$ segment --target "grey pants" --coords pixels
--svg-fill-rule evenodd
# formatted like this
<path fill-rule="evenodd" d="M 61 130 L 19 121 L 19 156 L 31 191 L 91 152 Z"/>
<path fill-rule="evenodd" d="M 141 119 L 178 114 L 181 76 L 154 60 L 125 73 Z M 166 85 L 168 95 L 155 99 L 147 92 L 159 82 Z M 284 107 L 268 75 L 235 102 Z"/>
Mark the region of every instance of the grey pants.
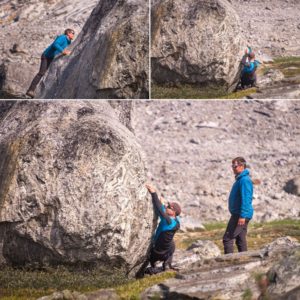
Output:
<path fill-rule="evenodd" d="M 247 243 L 246 238 L 247 232 L 247 228 L 249 221 L 247 218 L 246 221 L 244 225 L 240 226 L 238 223 L 239 216 L 233 215 L 232 215 L 228 223 L 225 233 L 223 237 L 224 253 L 226 254 L 235 252 L 234 251 L 234 239 L 235 241 L 239 252 L 247 251 Z"/>
<path fill-rule="evenodd" d="M 53 59 L 48 58 L 42 55 L 41 60 L 40 69 L 38 73 L 34 78 L 28 90 L 29 93 L 29 91 L 34 92 L 38 84 L 43 76 L 46 72 L 50 65 L 53 60 Z"/>

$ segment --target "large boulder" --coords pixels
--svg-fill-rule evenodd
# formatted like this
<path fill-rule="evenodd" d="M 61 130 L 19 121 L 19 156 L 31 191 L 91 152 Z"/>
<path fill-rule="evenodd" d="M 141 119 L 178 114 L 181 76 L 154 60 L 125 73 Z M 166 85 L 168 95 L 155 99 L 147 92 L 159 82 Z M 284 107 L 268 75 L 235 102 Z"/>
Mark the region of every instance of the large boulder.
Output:
<path fill-rule="evenodd" d="M 9 1 L 5 0 L 1 1 L 0 24 L 1 28 L 0 35 L 0 98 L 17 97 L 22 97 L 28 88 L 33 78 L 39 69 L 40 58 L 43 51 L 54 39 L 57 35 L 62 34 L 67 27 L 75 29 L 76 33 L 75 38 L 84 25 L 92 10 L 96 5 L 99 0 L 89 0 L 85 1 L 77 0 L 64 0 L 63 2 L 59 0 L 15 0 Z"/>
<path fill-rule="evenodd" d="M 0 234 L 0 262 L 17 265 L 23 265 L 28 263 L 47 264 L 75 264 L 79 263 L 112 268 L 120 268 L 132 274 L 144 260 L 153 230 L 153 212 L 152 203 L 146 196 L 147 191 L 144 187 L 145 173 L 141 150 L 130 128 L 129 122 L 131 103 L 126 101 L 116 102 L 93 102 L 87 101 L 65 102 L 17 102 L 13 103 L 1 102 L 0 111 Z"/>
<path fill-rule="evenodd" d="M 152 7 L 152 36 L 151 57 L 152 75 L 153 81 L 159 84 L 174 83 L 181 83 L 194 84 L 200 86 L 216 86 L 231 91 L 236 85 L 239 79 L 240 61 L 243 54 L 243 50 L 246 45 L 240 31 L 240 26 L 238 17 L 235 11 L 227 0 L 188 0 L 183 2 L 179 0 L 169 0 L 165 1 L 155 0 Z"/>
<path fill-rule="evenodd" d="M 70 57 L 59 58 L 52 64 L 48 73 L 39 86 L 37 93 L 38 98 L 127 98 L 148 98 L 148 76 L 149 66 L 148 49 L 149 51 L 148 1 L 142 0 L 133 0 L 129 1 L 119 0 L 101 0 L 92 13 L 84 27 L 80 35 L 74 44 L 73 51 Z"/>

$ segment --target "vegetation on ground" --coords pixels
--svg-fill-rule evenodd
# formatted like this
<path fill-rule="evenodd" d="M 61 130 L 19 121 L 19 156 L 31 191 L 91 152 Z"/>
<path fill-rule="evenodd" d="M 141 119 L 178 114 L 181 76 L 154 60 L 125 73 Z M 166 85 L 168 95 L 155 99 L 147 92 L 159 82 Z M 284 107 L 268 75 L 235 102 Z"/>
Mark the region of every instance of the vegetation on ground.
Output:
<path fill-rule="evenodd" d="M 256 223 L 250 222 L 248 228 L 248 236 L 247 234 L 248 248 L 249 250 L 253 250 L 262 248 L 265 245 L 271 242 L 277 238 L 285 236 L 290 236 L 296 238 L 300 243 L 300 220 L 284 219 L 286 220 L 278 220 L 265 223 Z M 226 228 L 227 222 L 218 222 L 216 223 L 211 223 L 205 224 L 205 230 L 201 230 L 197 231 L 183 233 L 182 231 L 175 236 L 177 248 L 186 249 L 194 242 L 198 240 L 211 240 L 223 251 L 222 237 Z"/>
<path fill-rule="evenodd" d="M 56 268 L 32 269 L 27 268 L 19 269 L 9 267 L 5 267 L 0 270 L 0 299 L 5 300 L 31 300 L 47 295 L 51 294 L 56 291 L 61 291 L 66 289 L 83 293 L 94 291 L 103 288 L 115 288 L 117 292 L 122 299 L 139 299 L 139 295 L 147 288 L 175 276 L 175 272 L 168 272 L 136 280 L 127 278 L 119 271 L 90 270 L 86 269 L 74 270 L 67 269 L 66 267 L 61 266 Z M 250 222 L 248 229 L 248 246 L 249 250 L 253 250 L 258 249 L 271 242 L 278 237 L 287 236 L 295 237 L 300 242 L 300 220 L 295 220 L 287 219 L 263 223 L 256 223 Z M 175 242 L 178 248 L 185 249 L 195 241 L 199 240 L 211 240 L 223 251 L 222 238 L 226 226 L 226 222 L 205 223 L 205 230 L 181 233 L 177 233 Z M 248 299 L 249 291 L 245 291 L 244 295 L 244 299 Z"/>
<path fill-rule="evenodd" d="M 238 90 L 232 93 L 228 93 L 223 89 L 219 89 L 215 87 L 199 87 L 194 85 L 184 84 L 180 84 L 173 86 L 159 85 L 152 83 L 151 90 L 151 95 L 152 99 L 241 99 L 246 97 L 256 92 L 258 88 L 251 88 L 243 90 Z M 257 73 L 259 77 L 265 75 L 271 70 L 280 70 L 283 74 L 286 79 L 291 79 L 300 75 L 300 57 L 279 57 L 274 59 L 274 61 L 270 63 L 264 64 L 259 68 Z M 300 82 L 299 78 L 295 83 Z"/>

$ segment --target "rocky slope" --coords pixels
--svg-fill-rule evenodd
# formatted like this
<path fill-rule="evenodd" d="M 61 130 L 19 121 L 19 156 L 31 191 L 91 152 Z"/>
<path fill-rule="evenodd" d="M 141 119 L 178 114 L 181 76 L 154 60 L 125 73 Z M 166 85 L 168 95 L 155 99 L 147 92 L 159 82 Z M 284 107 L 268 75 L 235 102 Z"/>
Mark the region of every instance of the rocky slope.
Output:
<path fill-rule="evenodd" d="M 183 224 L 187 218 L 190 227 L 201 227 L 200 222 L 227 220 L 229 214 L 227 208 L 227 198 L 234 179 L 231 168 L 231 159 L 237 156 L 244 156 L 250 165 L 253 179 L 258 179 L 261 183 L 255 186 L 254 209 L 255 207 L 254 221 L 267 221 L 272 219 L 293 218 L 299 218 L 300 208 L 299 196 L 286 192 L 286 183 L 299 175 L 300 117 L 300 101 L 267 101 L 261 102 L 252 100 L 244 101 L 166 101 L 137 102 L 134 118 L 134 128 L 139 141 L 147 153 L 147 162 L 148 176 L 160 190 L 167 200 L 182 202 L 184 215 Z"/>
<path fill-rule="evenodd" d="M 248 45 L 252 46 L 254 50 L 262 55 L 275 56 L 300 56 L 300 25 L 299 21 L 300 3 L 298 0 L 268 0 L 264 1 L 256 0 L 229 0 L 240 17 L 243 37 L 247 40 Z"/>
<path fill-rule="evenodd" d="M 74 53 L 69 57 L 58 59 L 54 64 L 53 68 L 48 77 L 47 84 L 43 84 L 37 97 L 50 98 L 56 97 L 66 98 L 147 98 L 148 92 L 148 23 L 148 2 L 143 0 L 126 1 L 120 0 L 110 1 L 106 0 L 70 1 L 45 0 L 41 1 L 32 0 L 28 1 L 13 0 L 15 1 L 1 1 L 0 22 L 1 29 L 0 38 L 0 98 L 23 97 L 39 67 L 41 53 L 54 39 L 57 35 L 62 34 L 65 28 L 74 28 L 76 32 L 76 38 L 72 47 Z M 93 13 L 85 26 L 84 25 L 93 9 Z"/>
<path fill-rule="evenodd" d="M 170 279 L 145 291 L 142 296 L 143 300 L 158 297 L 162 299 L 220 299 L 224 300 L 239 299 L 296 299 L 300 296 L 299 281 L 299 265 L 300 244 L 288 237 L 277 239 L 272 243 L 257 251 L 251 251 L 234 254 L 218 256 L 213 258 L 205 258 L 205 256 L 198 256 L 198 261 L 186 261 L 182 269 L 174 279 Z M 184 257 L 190 256 L 187 250 Z"/>
<path fill-rule="evenodd" d="M 144 0 L 119 1 L 101 0 L 98 4 L 87 21 L 80 35 L 74 44 L 72 54 L 67 58 L 58 59 L 52 64 L 48 73 L 43 80 L 37 93 L 36 98 L 77 98 L 81 99 L 102 98 L 128 98 L 148 98 L 148 82 L 149 60 L 148 56 L 149 48 L 149 37 L 148 2 Z"/>
<path fill-rule="evenodd" d="M 175 0 L 163 1 L 157 0 L 152 2 L 151 13 L 152 13 L 151 34 L 151 58 L 152 78 L 155 83 L 164 84 L 188 83 L 203 86 L 216 86 L 230 91 L 234 89 L 237 83 L 239 76 L 239 61 L 237 58 L 241 57 L 246 44 L 241 35 L 239 21 L 236 13 L 227 0 L 220 0 L 196 1 L 192 0 L 183 2 Z"/>
<path fill-rule="evenodd" d="M 62 263 L 69 264 L 86 264 L 112 268 L 122 268 L 127 272 L 134 272 L 143 261 L 152 234 L 153 222 L 153 210 L 151 200 L 146 197 L 144 164 L 141 150 L 132 132 L 128 129 L 131 106 L 128 102 L 86 102 L 82 101 L 72 102 L 1 102 L 0 111 L 0 233 L 0 262 L 17 265 L 36 263 L 42 265 Z"/>

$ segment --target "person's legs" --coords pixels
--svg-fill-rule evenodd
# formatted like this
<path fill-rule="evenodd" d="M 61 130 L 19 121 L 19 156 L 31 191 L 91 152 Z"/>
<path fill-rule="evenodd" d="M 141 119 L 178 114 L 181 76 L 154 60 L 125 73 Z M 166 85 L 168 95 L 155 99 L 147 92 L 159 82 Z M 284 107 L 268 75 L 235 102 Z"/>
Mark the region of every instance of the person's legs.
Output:
<path fill-rule="evenodd" d="M 246 238 L 247 232 L 247 228 L 249 221 L 250 220 L 246 220 L 245 224 L 241 226 L 237 226 L 240 227 L 240 230 L 236 231 L 238 232 L 238 235 L 236 237 L 236 244 L 239 252 L 242 252 L 247 251 L 247 242 Z"/>
<path fill-rule="evenodd" d="M 239 216 L 231 216 L 230 220 L 229 221 L 225 232 L 223 237 L 224 253 L 225 254 L 232 253 L 234 252 L 233 247 L 235 236 L 235 230 L 237 227 Z"/>
<path fill-rule="evenodd" d="M 168 252 L 164 258 L 163 263 L 163 270 L 167 270 L 165 269 L 168 268 L 173 269 L 172 265 L 173 255 L 175 251 L 175 245 L 174 241 L 172 241 L 172 245 L 170 250 L 169 253 Z"/>
<path fill-rule="evenodd" d="M 26 94 L 30 95 L 28 96 L 33 96 L 33 94 L 37 86 L 41 79 L 44 75 L 49 67 L 53 59 L 45 58 L 47 57 L 43 56 L 41 58 L 41 62 L 39 71 L 36 75 L 32 81 L 32 82 Z"/>

